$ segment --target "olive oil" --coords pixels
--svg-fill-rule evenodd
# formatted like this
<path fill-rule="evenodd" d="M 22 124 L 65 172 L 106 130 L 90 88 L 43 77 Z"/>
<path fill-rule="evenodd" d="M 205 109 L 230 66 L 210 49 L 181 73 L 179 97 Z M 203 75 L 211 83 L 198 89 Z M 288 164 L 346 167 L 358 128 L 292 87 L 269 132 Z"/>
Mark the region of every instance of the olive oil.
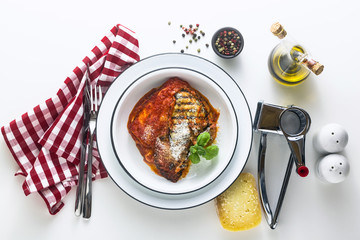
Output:
<path fill-rule="evenodd" d="M 311 71 L 307 67 L 302 64 L 303 57 L 305 53 L 304 49 L 300 46 L 296 46 L 292 47 L 290 51 L 282 44 L 278 44 L 272 51 L 270 55 L 268 60 L 268 64 L 269 70 L 273 78 L 283 85 L 292 86 L 298 85 L 304 81 L 309 75 Z"/>
<path fill-rule="evenodd" d="M 309 75 L 312 72 L 318 76 L 323 70 L 324 66 L 318 62 L 312 59 L 312 57 L 307 53 L 303 47 L 298 44 L 287 35 L 287 33 L 281 24 L 276 23 L 271 26 L 271 32 L 280 39 L 282 39 L 280 43 L 274 48 L 270 54 L 268 61 L 268 67 L 271 74 L 274 79 L 280 83 L 287 86 L 295 86 L 303 82 Z"/>

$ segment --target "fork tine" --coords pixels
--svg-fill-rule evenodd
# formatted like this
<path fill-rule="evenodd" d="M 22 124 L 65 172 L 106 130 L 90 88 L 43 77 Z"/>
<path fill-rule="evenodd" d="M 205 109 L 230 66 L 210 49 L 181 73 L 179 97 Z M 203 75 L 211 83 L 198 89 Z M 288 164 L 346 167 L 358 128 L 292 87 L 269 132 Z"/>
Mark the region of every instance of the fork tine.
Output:
<path fill-rule="evenodd" d="M 95 85 L 93 88 L 94 92 L 93 95 L 94 93 L 93 98 L 93 102 L 94 106 L 93 111 L 97 112 L 97 88 Z"/>
<path fill-rule="evenodd" d="M 99 98 L 99 103 L 98 101 L 99 105 L 100 105 L 102 101 L 102 96 L 103 98 L 102 93 L 102 91 L 101 86 L 98 86 Z"/>
<path fill-rule="evenodd" d="M 97 112 L 98 110 L 98 91 L 96 85 L 94 88 L 94 111 Z"/>
<path fill-rule="evenodd" d="M 91 84 L 89 84 L 90 98 L 90 104 L 91 102 L 90 106 L 91 104 L 90 108 L 90 111 L 94 110 L 93 109 L 93 97 L 92 88 Z"/>

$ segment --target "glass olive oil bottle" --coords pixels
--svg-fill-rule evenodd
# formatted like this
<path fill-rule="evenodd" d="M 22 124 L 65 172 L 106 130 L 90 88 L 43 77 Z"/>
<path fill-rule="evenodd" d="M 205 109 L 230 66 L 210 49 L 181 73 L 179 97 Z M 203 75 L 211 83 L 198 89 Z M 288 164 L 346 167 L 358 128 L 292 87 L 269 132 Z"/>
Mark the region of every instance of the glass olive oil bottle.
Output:
<path fill-rule="evenodd" d="M 272 24 L 271 30 L 273 34 L 282 40 L 272 51 L 269 57 L 268 62 L 268 67 L 272 77 L 280 83 L 287 86 L 295 86 L 303 82 L 309 75 L 311 71 L 318 75 L 324 70 L 324 66 L 317 62 L 312 59 L 308 52 L 300 45 L 295 43 L 295 41 L 291 41 L 290 37 L 285 38 L 287 34 L 283 27 L 278 23 Z"/>

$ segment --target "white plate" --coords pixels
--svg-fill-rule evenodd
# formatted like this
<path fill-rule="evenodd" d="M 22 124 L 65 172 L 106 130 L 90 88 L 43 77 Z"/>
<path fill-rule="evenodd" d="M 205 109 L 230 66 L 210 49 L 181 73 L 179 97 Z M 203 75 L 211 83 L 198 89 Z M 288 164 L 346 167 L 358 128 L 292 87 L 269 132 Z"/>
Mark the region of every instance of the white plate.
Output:
<path fill-rule="evenodd" d="M 155 207 L 167 209 L 182 209 L 197 206 L 213 199 L 227 189 L 236 179 L 245 165 L 249 155 L 251 147 L 253 134 L 252 129 L 252 120 L 250 111 L 244 95 L 239 87 L 236 83 L 226 72 L 216 65 L 211 62 L 196 56 L 185 54 L 170 54 L 157 55 L 144 59 L 135 64 L 122 73 L 112 84 L 105 95 L 100 108 L 97 123 L 97 139 L 98 149 L 104 165 L 113 181 L 127 194 L 137 200 L 145 204 Z M 196 191 L 183 194 L 166 194 L 153 191 L 143 186 L 128 175 L 117 159 L 116 155 L 111 142 L 111 118 L 119 98 L 135 80 L 148 73 L 162 68 L 184 68 L 193 70 L 203 74 L 209 78 L 214 80 L 224 91 L 232 101 L 238 123 L 238 139 L 233 157 L 225 171 L 215 180 L 206 186 Z"/>
<path fill-rule="evenodd" d="M 120 97 L 113 114 L 111 136 L 116 155 L 126 171 L 138 182 L 149 189 L 160 192 L 170 194 L 182 194 L 197 190 L 209 184 L 217 178 L 225 169 L 228 165 L 234 153 L 238 135 L 238 129 L 236 115 L 231 102 L 224 91 L 211 79 L 202 74 L 191 69 L 181 68 L 162 68 L 148 73 L 135 80 Z M 137 148 L 135 143 L 129 133 L 127 127 L 128 117 L 138 100 L 150 90 L 158 87 L 171 77 L 177 77 L 188 82 L 193 87 L 202 93 L 209 100 L 213 107 L 219 110 L 220 114 L 218 121 L 218 132 L 216 140 L 216 144 L 219 148 L 219 153 L 217 157 L 209 161 L 203 160 L 198 164 L 192 164 L 186 177 L 174 183 L 154 173 L 144 161 L 142 156 Z"/>

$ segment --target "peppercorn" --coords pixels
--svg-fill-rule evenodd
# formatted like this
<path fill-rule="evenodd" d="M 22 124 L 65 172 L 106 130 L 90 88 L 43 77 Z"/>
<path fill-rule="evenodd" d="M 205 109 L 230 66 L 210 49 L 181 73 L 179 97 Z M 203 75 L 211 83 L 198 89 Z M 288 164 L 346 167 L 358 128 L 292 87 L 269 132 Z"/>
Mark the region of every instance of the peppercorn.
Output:
<path fill-rule="evenodd" d="M 227 55 L 235 55 L 238 50 L 239 50 L 240 46 L 240 38 L 238 34 L 233 31 L 228 31 L 224 30 L 219 33 L 216 39 L 215 44 L 216 48 L 220 54 Z"/>
<path fill-rule="evenodd" d="M 185 39 L 187 38 L 190 44 L 194 44 L 199 41 L 200 41 L 201 38 L 205 36 L 205 32 L 199 28 L 200 24 L 196 23 L 198 24 L 193 24 L 185 25 L 181 24 L 179 25 L 181 30 L 182 30 L 181 36 Z M 180 52 L 183 52 L 188 50 L 189 49 L 189 45 L 185 45 L 183 49 L 180 50 Z M 173 40 L 173 44 L 178 44 L 177 41 L 178 40 Z M 197 52 L 200 53 L 200 49 L 201 48 L 197 49 Z M 208 49 L 209 45 L 210 44 L 206 44 L 208 45 L 205 45 Z M 188 39 L 187 36 L 188 35 L 190 36 Z"/>
<path fill-rule="evenodd" d="M 184 53 L 184 50 L 182 48 L 180 52 L 183 53 Z"/>

